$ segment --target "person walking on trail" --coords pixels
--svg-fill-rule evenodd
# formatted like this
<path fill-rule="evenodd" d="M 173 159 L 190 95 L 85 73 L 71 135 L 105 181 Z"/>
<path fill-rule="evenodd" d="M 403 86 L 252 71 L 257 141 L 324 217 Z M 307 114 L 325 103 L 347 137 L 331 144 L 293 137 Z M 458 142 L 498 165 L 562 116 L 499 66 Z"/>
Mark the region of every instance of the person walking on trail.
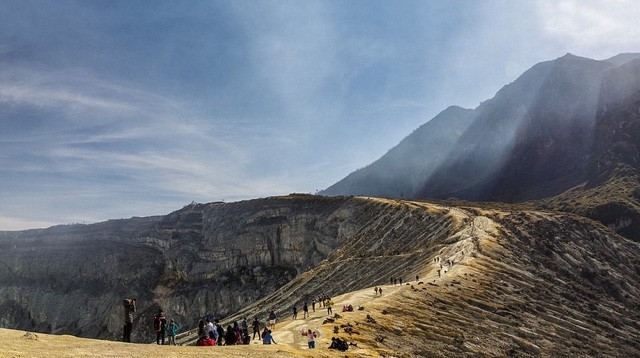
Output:
<path fill-rule="evenodd" d="M 308 348 L 310 349 L 314 349 L 317 336 L 315 332 L 314 332 L 310 329 L 308 329 L 307 334 Z"/>
<path fill-rule="evenodd" d="M 416 275 L 416 281 L 419 281 L 419 277 L 420 276 Z"/>
<path fill-rule="evenodd" d="M 176 346 L 176 343 L 175 338 L 179 330 L 179 326 L 177 325 L 173 319 L 171 319 L 169 324 L 167 328 L 167 333 L 169 344 L 169 345 L 173 345 Z"/>
<path fill-rule="evenodd" d="M 306 301 L 305 301 L 303 305 L 303 319 L 306 319 L 309 315 L 308 305 Z"/>
<path fill-rule="evenodd" d="M 382 296 L 382 288 L 381 286 L 378 290 L 379 295 Z"/>
<path fill-rule="evenodd" d="M 133 323 L 133 315 L 136 311 L 136 298 L 128 299 L 123 300 L 124 312 L 123 340 L 123 342 L 131 342 L 131 335 Z"/>
<path fill-rule="evenodd" d="M 269 315 L 269 324 L 271 330 L 275 329 L 276 319 L 276 315 L 273 309 L 271 309 L 271 311 Z"/>
<path fill-rule="evenodd" d="M 294 304 L 292 311 L 293 311 L 293 318 L 294 320 L 297 319 L 297 306 Z"/>
<path fill-rule="evenodd" d="M 332 314 L 332 307 L 334 303 L 333 302 L 331 299 L 332 298 L 328 298 L 325 303 L 325 305 L 327 308 L 327 314 L 330 315 Z"/>
<path fill-rule="evenodd" d="M 312 301 L 312 309 L 314 313 L 316 312 L 315 308 L 316 302 L 314 298 Z"/>
<path fill-rule="evenodd" d="M 156 342 L 159 346 L 160 344 L 164 345 L 165 341 L 166 319 L 164 315 L 162 310 L 158 310 L 160 311 L 158 313 L 154 319 L 154 330 L 156 333 Z"/>
<path fill-rule="evenodd" d="M 374 291 L 374 296 L 377 296 L 378 292 L 378 288 L 379 287 L 375 286 Z"/>
<path fill-rule="evenodd" d="M 256 316 L 252 324 L 253 331 L 253 335 L 252 339 L 255 340 L 256 332 L 258 336 L 259 341 L 260 340 L 262 339 L 262 336 L 260 332 L 260 321 L 259 321 L 257 316 Z"/>

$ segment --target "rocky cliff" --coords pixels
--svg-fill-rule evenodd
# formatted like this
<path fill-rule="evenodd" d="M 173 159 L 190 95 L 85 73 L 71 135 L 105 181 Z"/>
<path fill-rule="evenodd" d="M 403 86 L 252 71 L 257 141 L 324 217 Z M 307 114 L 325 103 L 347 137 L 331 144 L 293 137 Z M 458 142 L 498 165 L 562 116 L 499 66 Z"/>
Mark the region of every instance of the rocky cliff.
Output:
<path fill-rule="evenodd" d="M 420 229 L 430 221 L 426 217 L 415 218 L 410 211 L 391 211 L 387 203 L 355 198 L 323 198 L 302 195 L 225 204 L 219 203 L 191 205 L 165 216 L 110 221 L 98 224 L 59 226 L 47 229 L 0 233 L 0 324 L 4 327 L 114 339 L 120 337 L 123 313 L 120 303 L 124 297 L 137 297 L 139 305 L 134 324 L 134 341 L 148 339 L 153 315 L 161 306 L 167 314 L 183 323 L 185 329 L 196 325 L 198 317 L 209 315 L 222 317 L 237 311 L 281 287 L 302 273 L 318 265 L 339 248 L 345 248 L 366 258 L 377 252 L 404 252 L 407 248 L 401 246 L 400 238 L 428 235 Z M 330 285 L 314 287 L 317 292 L 334 293 L 352 287 Z M 356 241 L 364 235 L 380 240 L 375 246 L 360 244 Z M 357 284 L 364 285 L 386 277 L 371 270 L 371 277 Z"/>

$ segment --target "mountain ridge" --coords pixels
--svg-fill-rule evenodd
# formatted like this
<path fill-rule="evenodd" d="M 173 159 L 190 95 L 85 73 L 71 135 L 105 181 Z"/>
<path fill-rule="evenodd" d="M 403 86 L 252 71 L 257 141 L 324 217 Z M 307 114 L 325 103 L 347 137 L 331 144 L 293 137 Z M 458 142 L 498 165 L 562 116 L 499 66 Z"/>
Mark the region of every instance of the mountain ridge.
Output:
<path fill-rule="evenodd" d="M 370 183 L 381 183 L 391 187 L 411 176 L 419 189 L 403 191 L 404 198 L 427 199 L 447 199 L 475 201 L 529 202 L 536 201 L 546 202 L 546 209 L 550 199 L 588 182 L 588 187 L 604 183 L 613 178 L 613 171 L 620 162 L 640 171 L 640 164 L 637 145 L 640 140 L 637 110 L 640 106 L 637 94 L 640 90 L 640 53 L 626 53 L 600 61 L 568 54 L 553 60 L 538 63 L 498 91 L 495 96 L 471 110 L 471 122 L 453 145 L 441 151 L 437 148 L 429 152 L 406 152 L 405 158 L 395 158 L 395 169 L 404 165 L 410 167 L 403 171 L 366 167 L 359 170 L 367 180 L 359 182 L 352 176 L 348 187 L 338 185 L 341 181 L 319 193 L 327 195 L 377 195 L 382 191 Z M 411 167 L 410 163 L 424 161 L 437 156 L 443 157 L 436 168 L 418 178 L 413 174 L 420 164 Z M 613 223 L 595 212 L 595 206 L 586 206 L 580 214 L 602 220 L 606 225 Z M 377 181 L 376 173 L 386 173 L 385 182 Z M 384 197 L 400 197 L 397 192 L 386 191 Z M 383 163 L 388 160 L 386 154 L 375 163 Z M 635 226 L 640 226 L 639 219 L 633 219 Z"/>

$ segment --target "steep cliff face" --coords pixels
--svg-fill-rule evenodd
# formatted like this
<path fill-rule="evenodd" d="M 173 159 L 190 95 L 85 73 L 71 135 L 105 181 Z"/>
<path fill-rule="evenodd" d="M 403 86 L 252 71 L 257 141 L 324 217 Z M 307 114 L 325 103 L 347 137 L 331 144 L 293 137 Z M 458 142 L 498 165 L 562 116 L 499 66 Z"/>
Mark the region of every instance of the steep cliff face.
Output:
<path fill-rule="evenodd" d="M 292 196 L 227 204 L 217 203 L 189 206 L 166 216 L 112 221 L 90 225 L 59 226 L 48 229 L 0 233 L 0 306 L 7 308 L 1 311 L 0 324 L 4 327 L 114 339 L 121 335 L 123 310 L 119 303 L 126 297 L 137 297 L 139 306 L 134 323 L 134 340 L 148 340 L 153 315 L 161 306 L 169 316 L 180 320 L 186 329 L 195 324 L 197 318 L 206 315 L 225 316 L 242 308 L 282 286 L 301 273 L 315 266 L 357 233 L 376 224 L 380 217 L 388 215 L 386 205 L 375 201 L 352 198 L 325 198 L 306 196 Z M 391 225 L 376 229 L 376 235 L 385 235 L 396 229 Z"/>

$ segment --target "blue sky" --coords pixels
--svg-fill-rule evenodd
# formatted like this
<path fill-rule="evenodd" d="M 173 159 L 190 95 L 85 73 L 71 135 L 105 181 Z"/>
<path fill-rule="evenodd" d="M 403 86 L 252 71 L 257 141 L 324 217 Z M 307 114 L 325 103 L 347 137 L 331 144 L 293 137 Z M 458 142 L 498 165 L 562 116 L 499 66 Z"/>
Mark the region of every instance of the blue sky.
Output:
<path fill-rule="evenodd" d="M 601 60 L 622 52 L 640 52 L 640 3 L 630 0 L 590 1 L 199 1 L 2 1 L 0 8 L 0 231 L 168 213 L 191 202 L 230 201 L 323 189 L 355 170 L 374 161 L 415 129 L 451 104 L 474 108 L 535 63 L 571 53 Z"/>

